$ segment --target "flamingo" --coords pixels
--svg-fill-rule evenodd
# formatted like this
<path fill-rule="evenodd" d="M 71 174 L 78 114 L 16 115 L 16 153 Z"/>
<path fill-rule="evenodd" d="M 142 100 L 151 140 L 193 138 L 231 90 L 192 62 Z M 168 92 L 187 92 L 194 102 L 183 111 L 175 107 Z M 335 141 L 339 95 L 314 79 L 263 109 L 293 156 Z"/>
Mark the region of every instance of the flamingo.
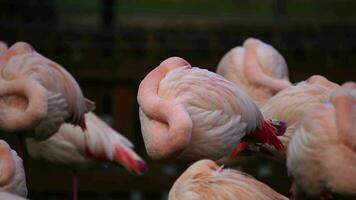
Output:
<path fill-rule="evenodd" d="M 227 79 L 237 84 L 242 89 L 261 107 L 265 102 L 279 91 L 292 85 L 289 81 L 288 68 L 283 56 L 274 48 L 270 45 L 263 42 L 257 39 L 249 38 L 244 43 L 242 47 L 239 46 L 232 49 L 223 56 L 218 65 L 217 69 L 217 73 L 223 76 Z"/>
<path fill-rule="evenodd" d="M 131 142 L 114 130 L 92 112 L 85 114 L 87 129 L 84 133 L 81 128 L 72 126 L 71 124 L 63 124 L 60 128 L 58 132 L 48 139 L 44 141 L 38 141 L 32 138 L 26 140 L 28 153 L 32 158 L 45 160 L 57 164 L 68 165 L 73 167 L 80 168 L 93 164 L 98 160 L 105 160 L 114 161 L 123 166 L 127 169 L 141 175 L 146 167 L 145 162 L 132 150 L 133 146 Z"/>
<path fill-rule="evenodd" d="M 307 110 L 300 124 L 296 130 L 291 140 L 287 150 L 287 165 L 289 173 L 295 178 L 297 189 L 304 191 L 308 195 L 324 195 L 327 191 L 335 194 L 356 196 L 356 180 L 354 177 L 356 173 L 356 96 L 352 96 L 347 90 L 340 88 L 331 93 L 330 101 L 317 104 L 312 108 Z"/>
<path fill-rule="evenodd" d="M 62 67 L 56 63 L 35 52 L 31 45 L 23 42 L 17 42 L 8 49 L 3 52 L 0 57 L 0 105 L 1 109 L 0 116 L 0 130 L 8 132 L 13 132 L 26 130 L 33 131 L 36 139 L 43 140 L 49 137 L 57 131 L 62 123 L 67 122 L 76 125 L 80 125 L 85 131 L 84 114 L 94 109 L 94 103 L 84 98 L 79 86 L 73 77 Z"/>
<path fill-rule="evenodd" d="M 270 119 L 282 120 L 286 123 L 287 129 L 283 135 L 278 137 L 285 147 L 287 147 L 292 136 L 298 124 L 301 120 L 305 111 L 316 104 L 324 102 L 328 100 L 331 92 L 336 89 L 341 87 L 334 83 L 321 76 L 317 75 L 311 77 L 306 80 L 279 92 L 275 96 L 268 100 L 265 104 L 261 109 L 264 117 Z M 285 161 L 285 151 L 274 151 L 269 148 L 270 151 L 274 152 L 274 157 L 283 162 Z"/>
<path fill-rule="evenodd" d="M 4 140 L 0 140 L 0 175 L 1 173 L 0 180 L 0 190 L 7 192 L 13 193 L 19 195 L 23 197 L 27 197 L 27 193 L 26 180 L 25 174 L 22 162 L 22 159 L 18 156 L 16 152 L 10 148 L 10 147 Z M 4 199 L 5 198 L 0 198 L 0 199 Z"/>
<path fill-rule="evenodd" d="M 6 192 L 0 190 L 0 199 L 5 200 L 25 200 L 25 198 L 23 198 L 20 196 L 16 195 Z"/>
<path fill-rule="evenodd" d="M 278 149 L 284 149 L 283 145 L 276 137 L 284 132 L 280 125 L 264 119 L 260 111 L 252 99 L 237 86 L 219 75 L 209 71 L 191 66 L 186 60 L 178 57 L 172 57 L 164 61 L 144 78 L 139 87 L 138 95 L 141 129 L 147 152 L 152 159 L 158 160 L 175 159 L 189 162 L 206 158 L 216 160 L 229 155 L 233 158 L 242 150 L 246 148 L 248 139 L 256 138 L 260 141 L 274 146 Z"/>
<path fill-rule="evenodd" d="M 231 169 L 223 169 L 223 167 L 219 167 L 216 163 L 210 160 L 200 160 L 192 165 L 176 180 L 169 193 L 168 200 L 234 200 L 238 199 L 259 200 L 286 200 L 288 199 L 275 191 L 265 184 L 242 172 Z"/>

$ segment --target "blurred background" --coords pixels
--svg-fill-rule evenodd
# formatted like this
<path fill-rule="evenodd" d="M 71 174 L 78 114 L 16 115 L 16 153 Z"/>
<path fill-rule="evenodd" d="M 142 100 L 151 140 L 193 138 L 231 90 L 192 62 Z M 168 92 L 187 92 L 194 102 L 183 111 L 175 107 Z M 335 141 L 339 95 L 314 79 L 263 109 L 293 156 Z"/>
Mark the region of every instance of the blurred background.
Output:
<path fill-rule="evenodd" d="M 136 146 L 135 150 L 146 159 L 150 167 L 144 176 L 138 177 L 117 166 L 110 164 L 103 164 L 87 169 L 79 169 L 79 199 L 93 199 L 106 200 L 113 199 L 146 200 L 166 199 L 167 194 L 174 181 L 184 169 L 184 166 L 153 162 L 147 157 L 141 136 L 136 97 L 138 85 L 144 76 L 166 58 L 175 55 L 185 58 L 193 65 L 214 71 L 221 57 L 232 47 L 240 46 L 247 37 L 256 37 L 273 46 L 283 55 L 287 62 L 292 82 L 300 81 L 314 74 L 320 74 L 339 84 L 350 79 L 355 81 L 356 69 L 355 65 L 356 57 L 356 1 L 348 0 L 244 0 L 193 0 L 50 0 L 0 0 L 0 39 L 6 42 L 10 45 L 17 41 L 24 41 L 29 43 L 40 53 L 64 66 L 79 82 L 86 97 L 96 102 L 96 112 L 117 130 L 131 140 Z M 25 161 L 29 198 L 34 199 L 58 200 L 71 198 L 71 169 L 33 160 L 27 157 Z M 259 158 L 240 161 L 240 168 L 266 183 L 279 192 L 288 195 L 288 190 L 291 182 L 283 165 Z M 12 135 L 2 135 L 17 149 Z"/>

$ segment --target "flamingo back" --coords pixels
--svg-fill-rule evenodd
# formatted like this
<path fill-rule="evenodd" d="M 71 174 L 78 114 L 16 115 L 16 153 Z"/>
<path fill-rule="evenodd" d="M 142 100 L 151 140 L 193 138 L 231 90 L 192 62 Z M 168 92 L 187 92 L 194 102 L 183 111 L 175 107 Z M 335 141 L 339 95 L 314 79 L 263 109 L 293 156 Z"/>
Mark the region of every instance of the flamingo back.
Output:
<path fill-rule="evenodd" d="M 307 110 L 288 147 L 287 154 L 287 166 L 290 173 L 295 179 L 298 185 L 306 192 L 311 195 L 321 194 L 326 189 L 337 194 L 348 195 L 355 195 L 356 187 L 356 182 L 352 175 L 356 173 L 356 154 L 354 149 L 348 145 L 347 141 L 354 142 L 355 133 L 356 107 L 355 98 L 346 92 L 342 92 L 342 98 L 353 98 L 353 102 L 351 106 L 348 110 L 352 117 L 347 119 L 353 121 L 346 125 L 338 119 L 338 116 L 345 116 L 345 112 L 339 109 L 335 103 L 331 101 L 317 104 L 311 109 Z M 335 98 L 336 95 L 340 95 L 340 91 L 338 90 L 331 94 L 331 98 Z M 349 134 L 342 133 L 345 127 Z M 342 139 L 346 136 L 346 140 Z M 350 128 L 351 125 L 355 128 Z"/>
<path fill-rule="evenodd" d="M 231 169 L 224 169 L 218 166 L 212 160 L 202 160 L 195 163 L 191 166 L 176 180 L 169 193 L 169 200 L 231 200 L 240 199 L 263 200 L 286 200 L 287 198 L 279 194 L 269 187 L 261 182 L 258 181 L 252 177 L 239 171 Z"/>

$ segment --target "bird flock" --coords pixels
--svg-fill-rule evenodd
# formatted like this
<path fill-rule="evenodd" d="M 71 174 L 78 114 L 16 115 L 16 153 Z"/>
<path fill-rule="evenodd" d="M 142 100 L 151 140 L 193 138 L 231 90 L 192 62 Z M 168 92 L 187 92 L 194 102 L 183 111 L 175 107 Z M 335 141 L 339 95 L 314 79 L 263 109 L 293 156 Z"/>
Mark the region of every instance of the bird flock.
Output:
<path fill-rule="evenodd" d="M 240 46 L 233 48 L 225 54 L 217 65 L 216 73 L 192 65 L 181 57 L 171 57 L 163 61 L 142 80 L 139 86 L 137 97 L 142 135 L 148 156 L 155 161 L 184 163 L 188 166 L 172 186 L 168 196 L 169 200 L 281 200 L 289 199 L 246 173 L 232 168 L 224 168 L 224 164 L 250 154 L 269 158 L 285 164 L 293 181 L 290 199 L 302 200 L 311 197 L 323 199 L 331 199 L 336 196 L 347 196 L 356 197 L 356 152 L 356 83 L 351 80 L 341 85 L 335 83 L 320 75 L 314 75 L 307 79 L 294 84 L 290 82 L 286 62 L 282 55 L 272 46 L 254 38 L 249 38 Z M 26 150 L 31 158 L 44 160 L 56 164 L 64 165 L 74 170 L 90 166 L 96 162 L 109 161 L 122 166 L 127 170 L 142 175 L 147 168 L 145 161 L 134 152 L 132 143 L 108 125 L 93 112 L 95 105 L 91 100 L 86 99 L 77 82 L 62 66 L 35 51 L 29 43 L 18 42 L 9 47 L 4 42 L 0 42 L 0 131 L 16 134 L 21 139 L 24 135 Z M 27 197 L 27 188 L 21 152 L 12 150 L 5 141 L 0 140 L 0 199 L 23 199 Z M 73 179 L 73 200 L 78 198 L 74 172 Z"/>

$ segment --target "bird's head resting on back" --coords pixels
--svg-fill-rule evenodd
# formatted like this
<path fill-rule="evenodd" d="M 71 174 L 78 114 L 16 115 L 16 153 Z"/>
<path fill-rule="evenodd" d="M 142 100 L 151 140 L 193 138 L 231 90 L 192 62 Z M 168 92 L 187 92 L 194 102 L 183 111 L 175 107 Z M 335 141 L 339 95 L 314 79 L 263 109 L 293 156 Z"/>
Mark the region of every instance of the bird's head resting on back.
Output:
<path fill-rule="evenodd" d="M 54 134 L 59 128 L 62 123 L 67 122 L 78 125 L 82 118 L 83 114 L 94 108 L 89 102 L 85 100 L 78 84 L 75 80 L 63 67 L 38 53 L 28 43 L 22 42 L 17 42 L 0 55 L 0 100 L 0 129 L 4 131 L 11 132 L 27 130 L 33 131 L 37 139 L 45 139 Z"/>
<path fill-rule="evenodd" d="M 169 71 L 175 68 L 185 66 L 189 68 L 191 67 L 189 63 L 183 59 L 177 57 L 173 57 L 164 61 L 156 68 L 147 75 L 140 85 L 137 98 L 140 105 L 140 115 L 141 123 L 145 123 L 145 121 L 152 121 L 146 115 L 168 124 L 164 124 L 157 122 L 152 122 L 147 129 L 152 129 L 152 137 L 147 137 L 143 134 L 145 142 L 146 148 L 150 156 L 155 159 L 161 159 L 173 157 L 183 151 L 190 142 L 190 136 L 192 128 L 192 121 L 189 115 L 183 106 L 162 98 L 157 95 L 160 81 Z M 147 131 L 145 126 L 141 124 L 142 130 L 144 134 Z"/>
<path fill-rule="evenodd" d="M 256 102 L 260 107 L 266 101 L 279 91 L 292 85 L 289 81 L 287 64 L 281 54 L 273 47 L 257 39 L 249 38 L 244 43 L 242 47 L 236 47 L 230 50 L 221 60 L 218 65 L 217 72 L 236 84 L 248 93 Z"/>

